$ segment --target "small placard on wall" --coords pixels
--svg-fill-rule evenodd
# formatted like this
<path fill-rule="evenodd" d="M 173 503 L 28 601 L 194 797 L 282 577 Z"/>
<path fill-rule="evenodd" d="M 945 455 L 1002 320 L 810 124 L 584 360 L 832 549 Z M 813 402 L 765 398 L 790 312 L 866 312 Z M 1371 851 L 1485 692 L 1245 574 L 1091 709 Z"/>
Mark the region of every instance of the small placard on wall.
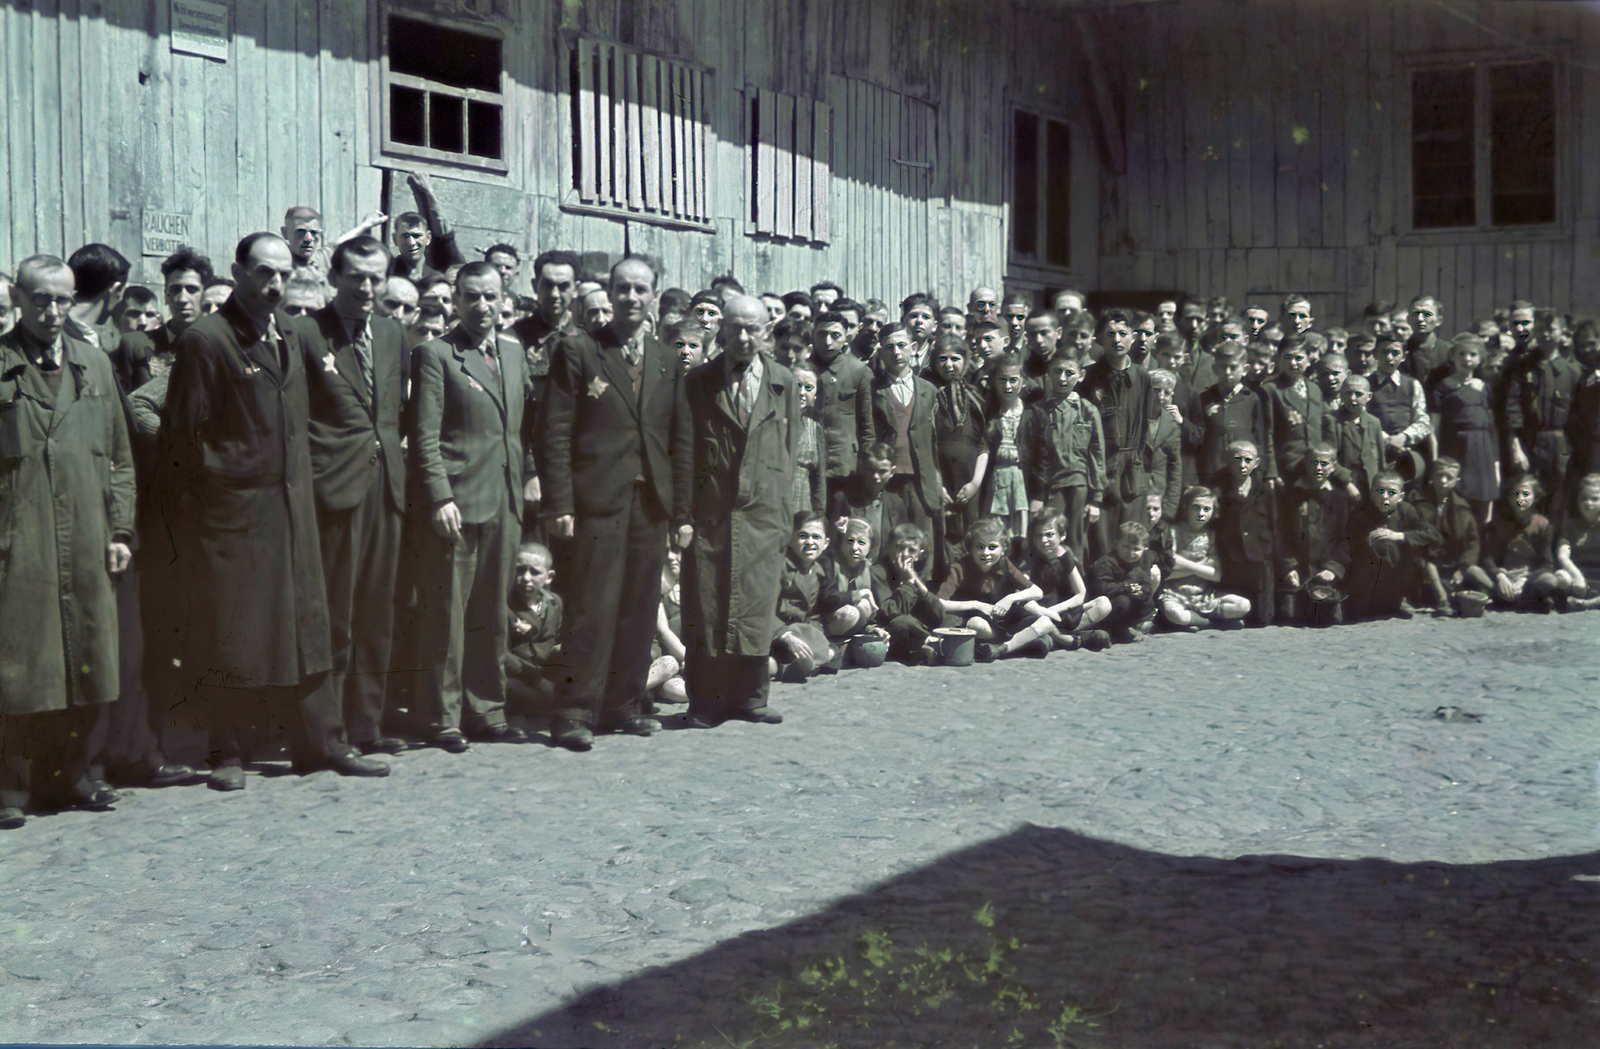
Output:
<path fill-rule="evenodd" d="M 142 256 L 164 257 L 173 254 L 181 244 L 192 243 L 190 236 L 192 218 L 191 214 L 145 210 L 142 215 L 141 229 Z"/>
<path fill-rule="evenodd" d="M 229 5 L 208 0 L 170 0 L 171 22 L 171 51 L 193 54 L 224 61 L 228 59 L 231 34 L 231 9 Z"/>

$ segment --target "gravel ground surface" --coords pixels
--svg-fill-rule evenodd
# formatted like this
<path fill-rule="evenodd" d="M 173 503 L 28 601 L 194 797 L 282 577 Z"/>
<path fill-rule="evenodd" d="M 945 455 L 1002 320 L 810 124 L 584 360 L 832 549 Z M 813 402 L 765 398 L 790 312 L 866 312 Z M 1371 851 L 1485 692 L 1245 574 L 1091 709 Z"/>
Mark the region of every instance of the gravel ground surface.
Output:
<path fill-rule="evenodd" d="M 387 781 L 251 774 L 247 791 L 222 796 L 201 788 L 129 791 L 113 813 L 61 813 L 0 836 L 0 1041 L 152 1043 L 659 1045 L 1594 1046 L 1600 1009 L 1600 805 L 1597 800 L 1600 614 L 1371 623 L 1322 632 L 1284 628 L 1160 637 L 1102 654 L 1076 653 L 967 669 L 885 667 L 773 690 L 786 723 L 601 740 L 589 755 L 509 744 L 400 754 Z"/>

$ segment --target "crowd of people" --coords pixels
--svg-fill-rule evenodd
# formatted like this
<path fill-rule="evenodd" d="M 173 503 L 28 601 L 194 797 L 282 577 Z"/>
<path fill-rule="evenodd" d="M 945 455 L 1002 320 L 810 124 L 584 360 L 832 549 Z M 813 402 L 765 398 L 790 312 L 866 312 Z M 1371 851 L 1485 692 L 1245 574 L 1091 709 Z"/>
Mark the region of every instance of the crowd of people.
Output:
<path fill-rule="evenodd" d="M 459 753 L 475 742 L 527 743 L 529 719 L 547 719 L 552 744 L 583 752 L 603 733 L 654 734 L 660 708 L 682 703 L 687 727 L 782 720 L 769 704 L 770 682 L 877 665 L 983 662 L 1145 641 L 1152 634 L 1510 609 L 1570 612 L 1600 607 L 1600 323 L 1522 301 L 1447 333 L 1438 297 L 1374 304 L 1343 327 L 1321 327 L 1302 295 L 1270 303 L 1175 299 L 1145 311 L 978 288 L 959 306 L 917 292 L 890 306 L 827 282 L 781 294 L 748 292 L 730 275 L 701 290 L 665 288 L 656 262 L 632 255 L 595 274 L 575 252 L 547 250 L 528 265 L 504 243 L 465 260 L 425 178 L 412 177 L 418 209 L 393 219 L 392 248 L 371 235 L 388 217 L 375 214 L 328 246 L 315 209 L 291 208 L 281 229 L 242 238 L 226 271 L 187 247 L 162 262 L 160 293 L 129 283 L 130 263 L 106 244 L 22 260 L 8 286 L 0 338 L 0 826 L 21 826 L 30 811 L 111 805 L 118 785 L 245 786 L 244 765 L 281 735 L 296 770 L 386 776 L 384 756 L 422 745 Z M 209 739 L 204 768 L 168 762 L 163 739 L 179 726 Z"/>

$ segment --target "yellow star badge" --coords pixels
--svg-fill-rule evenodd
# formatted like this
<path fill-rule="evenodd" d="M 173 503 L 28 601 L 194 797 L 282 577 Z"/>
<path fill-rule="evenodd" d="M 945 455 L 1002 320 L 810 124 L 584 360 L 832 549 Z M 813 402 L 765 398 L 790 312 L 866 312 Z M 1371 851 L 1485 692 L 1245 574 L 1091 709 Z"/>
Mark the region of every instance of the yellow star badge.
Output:
<path fill-rule="evenodd" d="M 588 385 L 588 392 L 591 397 L 598 399 L 609 388 L 609 384 L 597 375 Z"/>
<path fill-rule="evenodd" d="M 332 352 L 328 352 L 322 360 L 325 368 L 325 372 L 337 372 L 335 356 Z"/>

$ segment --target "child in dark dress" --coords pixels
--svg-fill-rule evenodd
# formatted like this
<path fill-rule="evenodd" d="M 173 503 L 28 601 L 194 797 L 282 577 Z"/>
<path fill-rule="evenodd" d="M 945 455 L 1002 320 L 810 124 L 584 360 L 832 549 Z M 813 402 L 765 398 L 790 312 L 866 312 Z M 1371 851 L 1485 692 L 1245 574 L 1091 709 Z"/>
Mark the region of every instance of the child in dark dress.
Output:
<path fill-rule="evenodd" d="M 1573 505 L 1563 520 L 1556 540 L 1556 560 L 1559 574 L 1570 595 L 1566 609 L 1573 611 L 1600 608 L 1600 473 L 1589 473 L 1580 479 Z"/>
<path fill-rule="evenodd" d="M 1491 525 L 1491 538 L 1483 560 L 1485 570 L 1494 578 L 1494 599 L 1504 607 L 1530 607 L 1541 612 L 1555 611 L 1557 597 L 1566 593 L 1562 580 L 1556 573 L 1553 558 L 1553 529 L 1548 519 L 1535 509 L 1544 492 L 1542 486 L 1532 474 L 1524 474 L 1512 482 L 1503 511 Z"/>
<path fill-rule="evenodd" d="M 996 518 L 984 518 L 975 523 L 966 536 L 966 552 L 950 569 L 938 592 L 949 625 L 972 628 L 978 635 L 976 658 L 984 663 L 1006 655 L 1045 656 L 1051 647 L 1041 640 L 1049 634 L 1050 620 L 1026 609 L 1028 603 L 1042 597 L 1042 590 L 1006 556 L 1010 538 L 1005 526 Z"/>
<path fill-rule="evenodd" d="M 1431 393 L 1439 453 L 1459 462 L 1459 483 L 1454 494 L 1468 503 L 1480 527 L 1487 523 L 1489 512 L 1500 491 L 1501 472 L 1493 415 L 1492 392 L 1476 372 L 1483 359 L 1483 339 L 1469 333 L 1456 336 L 1450 351 L 1451 373 L 1434 386 Z"/>
<path fill-rule="evenodd" d="M 1043 594 L 1027 607 L 1050 620 L 1049 638 L 1054 647 L 1069 651 L 1079 648 L 1082 640 L 1076 631 L 1093 629 L 1111 611 L 1110 600 L 1104 597 L 1088 598 L 1087 587 L 1077 555 L 1067 541 L 1068 523 L 1064 514 L 1048 510 L 1033 522 L 1031 533 L 1032 557 L 1028 573 Z"/>
<path fill-rule="evenodd" d="M 558 649 L 563 613 L 562 599 L 549 587 L 554 575 L 552 554 L 543 544 L 528 542 L 520 547 L 515 564 L 515 584 L 509 601 L 508 650 L 504 660 L 507 679 L 507 712 L 523 716 L 548 716 L 553 700 L 553 684 L 544 670 Z"/>
<path fill-rule="evenodd" d="M 1274 489 L 1256 473 L 1264 461 L 1256 443 L 1236 440 L 1227 447 L 1229 478 L 1220 495 L 1216 516 L 1216 548 L 1221 570 L 1220 589 L 1246 598 L 1250 604 L 1249 622 L 1258 625 L 1271 625 L 1275 617 L 1276 535 L 1279 526 Z"/>
<path fill-rule="evenodd" d="M 934 406 L 934 424 L 938 464 L 945 497 L 946 544 L 945 559 L 947 563 L 959 559 L 959 540 L 981 515 L 981 495 L 989 461 L 983 396 L 967 379 L 969 350 L 964 342 L 952 336 L 942 336 L 937 342 L 931 375 L 937 390 Z"/>

